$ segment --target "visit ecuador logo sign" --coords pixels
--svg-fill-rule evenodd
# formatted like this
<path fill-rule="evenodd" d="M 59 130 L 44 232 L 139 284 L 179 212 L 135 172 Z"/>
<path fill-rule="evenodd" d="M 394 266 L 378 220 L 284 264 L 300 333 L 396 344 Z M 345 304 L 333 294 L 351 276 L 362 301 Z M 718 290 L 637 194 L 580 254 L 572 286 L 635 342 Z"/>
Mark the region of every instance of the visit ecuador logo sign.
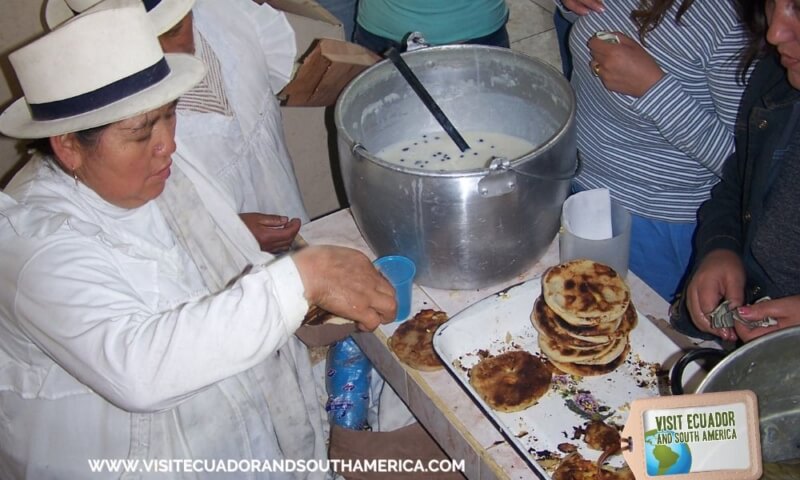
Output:
<path fill-rule="evenodd" d="M 660 476 L 726 469 L 748 468 L 750 461 L 748 439 L 746 433 L 746 413 L 744 405 L 731 404 L 721 409 L 717 406 L 662 410 L 651 410 L 644 413 L 644 447 L 646 468 L 648 476 Z M 718 455 L 723 442 L 725 455 Z"/>
<path fill-rule="evenodd" d="M 676 480 L 759 480 L 763 472 L 759 434 L 759 421 L 757 399 L 753 390 L 733 391 L 661 396 L 634 400 L 621 435 L 621 452 L 636 480 L 668 478 L 673 475 Z"/>

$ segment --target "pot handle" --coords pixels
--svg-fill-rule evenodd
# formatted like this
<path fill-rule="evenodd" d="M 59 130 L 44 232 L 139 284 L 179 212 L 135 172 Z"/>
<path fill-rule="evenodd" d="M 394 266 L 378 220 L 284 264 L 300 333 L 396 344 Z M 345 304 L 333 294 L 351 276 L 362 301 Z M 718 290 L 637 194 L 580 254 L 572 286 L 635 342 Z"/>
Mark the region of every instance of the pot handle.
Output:
<path fill-rule="evenodd" d="M 363 156 L 368 152 L 366 148 L 360 143 L 357 142 L 352 146 L 351 151 L 353 154 L 354 158 L 358 158 L 361 156 Z"/>
<path fill-rule="evenodd" d="M 406 48 L 405 52 L 410 52 L 426 48 L 431 46 L 426 40 L 421 32 L 414 31 L 408 33 L 405 39 Z"/>
<path fill-rule="evenodd" d="M 505 158 L 499 157 L 492 160 L 489 169 L 489 173 L 478 181 L 478 193 L 483 197 L 494 197 L 504 195 L 513 191 L 517 188 L 515 170 L 511 168 L 509 160 Z"/>
<path fill-rule="evenodd" d="M 673 395 L 681 395 L 684 393 L 683 386 L 683 373 L 686 367 L 692 362 L 701 359 L 712 359 L 714 366 L 728 354 L 725 351 L 712 348 L 700 348 L 687 351 L 676 363 L 671 370 L 670 379 L 670 387 Z"/>

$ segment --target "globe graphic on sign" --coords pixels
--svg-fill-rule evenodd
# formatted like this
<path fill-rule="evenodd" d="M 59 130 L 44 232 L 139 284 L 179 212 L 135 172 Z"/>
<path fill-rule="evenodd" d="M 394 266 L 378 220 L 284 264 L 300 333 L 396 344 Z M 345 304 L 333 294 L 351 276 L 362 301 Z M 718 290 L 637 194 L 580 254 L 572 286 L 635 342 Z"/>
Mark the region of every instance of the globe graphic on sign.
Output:
<path fill-rule="evenodd" d="M 689 473 L 692 465 L 692 455 L 687 443 L 667 443 L 659 444 L 658 435 L 672 437 L 675 432 L 652 430 L 645 433 L 645 454 L 647 473 L 650 476 L 681 474 Z"/>

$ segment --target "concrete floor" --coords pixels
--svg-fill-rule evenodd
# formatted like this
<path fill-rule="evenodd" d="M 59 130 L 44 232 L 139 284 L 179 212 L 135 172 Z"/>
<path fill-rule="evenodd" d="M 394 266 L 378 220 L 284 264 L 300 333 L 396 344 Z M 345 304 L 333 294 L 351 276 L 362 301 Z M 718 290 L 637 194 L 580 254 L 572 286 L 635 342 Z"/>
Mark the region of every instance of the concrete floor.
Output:
<path fill-rule="evenodd" d="M 509 21 L 507 27 L 509 34 L 512 49 L 543 60 L 550 64 L 560 71 L 561 67 L 559 50 L 552 18 L 555 7 L 553 0 L 507 0 L 510 10 Z"/>

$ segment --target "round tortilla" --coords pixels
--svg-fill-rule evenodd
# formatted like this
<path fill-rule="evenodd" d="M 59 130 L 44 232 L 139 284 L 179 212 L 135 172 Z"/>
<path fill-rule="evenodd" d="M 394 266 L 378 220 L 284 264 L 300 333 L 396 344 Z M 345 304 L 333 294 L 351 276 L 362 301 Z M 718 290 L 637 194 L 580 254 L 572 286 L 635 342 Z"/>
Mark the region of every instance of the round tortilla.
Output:
<path fill-rule="evenodd" d="M 403 363 L 415 369 L 425 371 L 441 370 L 444 366 L 433 348 L 433 336 L 437 328 L 448 320 L 447 313 L 430 309 L 425 309 L 416 314 L 412 319 L 406 321 L 399 325 L 393 334 L 388 340 L 388 346 Z"/>
<path fill-rule="evenodd" d="M 589 260 L 580 259 L 555 266 L 547 271 L 542 280 L 542 290 L 545 301 L 549 307 L 567 323 L 577 326 L 596 326 L 601 323 L 618 321 L 630 304 L 630 290 L 623 280 L 611 267 Z"/>
<path fill-rule="evenodd" d="M 490 356 L 483 359 L 469 371 L 469 382 L 475 390 L 492 409 L 507 413 L 521 411 L 536 403 L 549 389 L 553 372 L 542 360 L 526 351 L 512 351 Z"/>

